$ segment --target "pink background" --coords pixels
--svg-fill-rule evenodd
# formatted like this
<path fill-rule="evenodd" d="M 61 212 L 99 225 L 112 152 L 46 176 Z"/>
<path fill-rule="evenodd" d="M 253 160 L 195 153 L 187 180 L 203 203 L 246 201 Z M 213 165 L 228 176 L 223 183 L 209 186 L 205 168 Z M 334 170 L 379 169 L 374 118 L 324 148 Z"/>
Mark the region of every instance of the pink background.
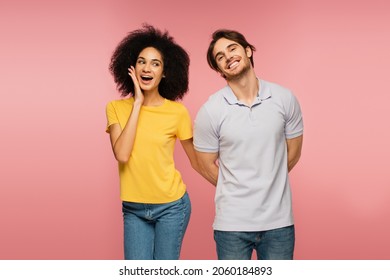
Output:
<path fill-rule="evenodd" d="M 147 22 L 161 29 L 167 29 L 191 55 L 190 91 L 184 100 L 193 118 L 210 94 L 224 85 L 225 81 L 208 67 L 205 56 L 211 33 L 218 28 L 231 28 L 242 32 L 255 47 L 255 66 L 257 75 L 264 79 L 277 82 L 292 89 L 300 101 L 304 113 L 305 127 L 304 147 L 301 160 L 291 174 L 297 235 L 295 257 L 299 259 L 390 259 L 390 178 L 389 174 L 390 138 L 388 119 L 390 96 L 389 76 L 390 70 L 390 5 L 388 1 L 314 1 L 310 0 L 270 1 L 116 1 L 112 0 L 90 1 L 26 1 L 0 2 L 0 120 L 1 141 L 0 150 L 0 259 L 122 259 L 122 223 L 117 168 L 105 130 L 105 105 L 109 100 L 120 98 L 108 70 L 110 56 L 117 43 L 130 31 Z M 178 169 L 183 173 L 193 205 L 193 215 L 183 244 L 182 259 L 216 259 L 212 232 L 214 188 L 191 169 L 179 145 L 176 155 Z"/>

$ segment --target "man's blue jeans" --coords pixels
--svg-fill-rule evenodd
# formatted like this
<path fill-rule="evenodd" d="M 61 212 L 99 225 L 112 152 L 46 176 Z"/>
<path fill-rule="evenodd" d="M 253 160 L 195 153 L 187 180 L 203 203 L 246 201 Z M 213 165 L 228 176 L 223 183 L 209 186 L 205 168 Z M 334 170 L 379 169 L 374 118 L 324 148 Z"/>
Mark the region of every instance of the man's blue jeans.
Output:
<path fill-rule="evenodd" d="M 256 250 L 258 260 L 289 260 L 293 259 L 294 246 L 295 240 L 295 232 L 294 225 L 290 226 L 266 231 L 250 232 L 214 231 L 214 239 L 216 243 L 218 259 L 221 260 L 250 260 L 252 255 L 253 250 Z"/>
<path fill-rule="evenodd" d="M 122 203 L 122 208 L 124 220 L 124 247 L 125 259 L 140 260 L 149 260 L 153 259 L 166 260 L 174 260 L 179 259 L 182 242 L 189 220 L 191 212 L 191 203 L 187 193 L 181 198 L 171 203 L 157 204 L 149 204 L 125 202 Z"/>

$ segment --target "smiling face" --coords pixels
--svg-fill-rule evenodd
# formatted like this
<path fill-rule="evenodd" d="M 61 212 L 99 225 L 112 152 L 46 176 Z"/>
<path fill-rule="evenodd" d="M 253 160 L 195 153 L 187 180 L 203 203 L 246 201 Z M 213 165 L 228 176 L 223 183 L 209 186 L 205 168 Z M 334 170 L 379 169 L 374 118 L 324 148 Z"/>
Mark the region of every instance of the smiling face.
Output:
<path fill-rule="evenodd" d="M 163 60 L 160 52 L 156 49 L 152 47 L 147 47 L 141 51 L 137 59 L 135 67 L 135 72 L 141 88 L 143 92 L 151 92 L 158 91 L 158 86 L 160 82 L 163 77 Z"/>
<path fill-rule="evenodd" d="M 215 44 L 213 51 L 213 55 L 218 67 L 218 69 L 222 76 L 226 78 L 226 80 L 231 80 L 239 78 L 246 74 L 252 67 L 250 60 L 250 58 L 252 55 L 252 51 L 249 46 L 246 49 L 236 42 L 225 38 L 220 38 Z"/>

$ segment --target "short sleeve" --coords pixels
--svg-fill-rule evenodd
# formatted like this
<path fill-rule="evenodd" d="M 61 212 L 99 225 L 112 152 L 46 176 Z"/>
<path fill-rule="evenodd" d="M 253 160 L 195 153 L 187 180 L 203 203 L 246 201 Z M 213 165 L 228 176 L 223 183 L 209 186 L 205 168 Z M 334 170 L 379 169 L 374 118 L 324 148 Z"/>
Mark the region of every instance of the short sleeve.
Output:
<path fill-rule="evenodd" d="M 292 94 L 288 105 L 287 106 L 286 118 L 285 133 L 287 139 L 291 139 L 299 136 L 303 134 L 303 120 L 300 106 L 298 101 L 295 96 Z"/>
<path fill-rule="evenodd" d="M 206 106 L 202 106 L 197 115 L 194 124 L 194 146 L 196 151 L 202 152 L 206 152 L 213 153 L 219 151 L 219 136 L 216 127 L 215 123 L 215 119 L 211 118 L 207 110 Z"/>
<path fill-rule="evenodd" d="M 106 109 L 106 115 L 107 119 L 106 132 L 109 133 L 109 128 L 112 124 L 119 123 L 119 122 L 115 108 L 113 104 L 113 102 L 111 102 L 107 104 Z"/>
<path fill-rule="evenodd" d="M 181 112 L 178 124 L 177 131 L 177 136 L 179 140 L 185 140 L 189 139 L 193 137 L 192 122 L 191 118 L 187 109 L 183 106 L 183 110 L 181 110 Z"/>

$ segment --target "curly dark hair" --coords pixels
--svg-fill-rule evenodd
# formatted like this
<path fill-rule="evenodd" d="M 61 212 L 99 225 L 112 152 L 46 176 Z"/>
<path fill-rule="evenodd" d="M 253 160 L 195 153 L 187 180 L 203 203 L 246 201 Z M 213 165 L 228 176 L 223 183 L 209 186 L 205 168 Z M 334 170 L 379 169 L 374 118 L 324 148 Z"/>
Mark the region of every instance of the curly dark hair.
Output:
<path fill-rule="evenodd" d="M 220 29 L 215 31 L 212 35 L 212 40 L 209 45 L 209 47 L 207 53 L 207 60 L 210 67 L 214 70 L 219 71 L 217 64 L 213 55 L 213 51 L 216 43 L 219 39 L 224 38 L 235 42 L 239 44 L 245 49 L 249 46 L 253 53 L 256 50 L 254 46 L 249 43 L 244 36 L 244 35 L 238 32 L 233 30 L 224 29 Z M 253 68 L 254 65 L 253 56 L 253 55 L 250 58 L 251 63 Z"/>
<path fill-rule="evenodd" d="M 170 100 L 181 100 L 188 90 L 189 76 L 189 66 L 190 62 L 188 53 L 182 47 L 175 43 L 174 39 L 165 31 L 164 33 L 150 25 L 144 24 L 142 29 L 138 29 L 131 32 L 118 44 L 111 58 L 109 69 L 114 78 L 118 90 L 122 96 L 126 96 L 130 94 L 134 97 L 134 84 L 131 78 L 128 74 L 128 69 L 131 65 L 135 67 L 136 61 L 141 51 L 148 47 L 152 47 L 158 50 L 161 54 L 164 67 L 163 72 L 165 76 L 161 81 L 158 88 L 160 96 Z"/>

